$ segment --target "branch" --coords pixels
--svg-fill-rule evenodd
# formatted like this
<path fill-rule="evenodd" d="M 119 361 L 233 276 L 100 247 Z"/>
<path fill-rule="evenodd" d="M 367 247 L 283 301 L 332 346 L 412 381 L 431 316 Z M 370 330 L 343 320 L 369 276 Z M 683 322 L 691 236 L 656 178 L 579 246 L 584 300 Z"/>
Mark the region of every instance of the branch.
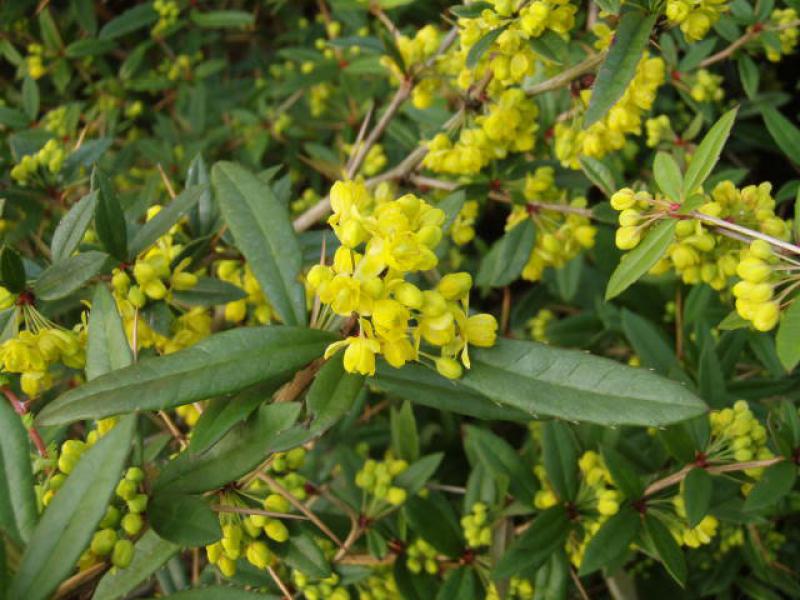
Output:
<path fill-rule="evenodd" d="M 704 68 L 726 59 L 732 55 L 737 50 L 751 41 L 759 37 L 763 32 L 768 31 L 778 32 L 800 26 L 800 19 L 789 23 L 769 28 L 759 27 L 750 29 L 739 38 L 722 50 L 708 57 L 699 63 L 698 68 Z"/>
<path fill-rule="evenodd" d="M 740 471 L 771 466 L 782 462 L 787 459 L 781 455 L 773 458 L 720 465 L 706 467 L 705 470 L 711 474 L 717 474 Z M 701 468 L 694 464 L 688 464 L 675 473 L 656 481 L 647 487 L 644 492 L 643 496 L 650 496 L 656 493 L 681 482 L 693 468 Z"/>
<path fill-rule="evenodd" d="M 539 83 L 523 87 L 523 89 L 527 95 L 532 96 L 555 90 L 570 83 L 575 79 L 591 71 L 602 62 L 605 58 L 607 51 L 603 51 L 589 56 L 580 63 L 561 72 L 557 75 L 549 79 Z"/>

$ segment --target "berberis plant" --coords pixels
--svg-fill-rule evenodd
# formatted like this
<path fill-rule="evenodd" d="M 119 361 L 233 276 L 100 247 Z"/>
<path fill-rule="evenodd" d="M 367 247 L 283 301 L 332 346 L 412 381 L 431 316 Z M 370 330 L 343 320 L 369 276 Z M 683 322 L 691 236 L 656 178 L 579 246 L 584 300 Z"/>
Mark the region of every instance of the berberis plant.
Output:
<path fill-rule="evenodd" d="M 0 600 L 173 598 L 189 600 L 279 598 L 346 600 L 800 598 L 800 371 L 800 131 L 797 126 L 799 0 L 491 0 L 456 4 L 442 0 L 155 0 L 151 2 L 4 0 L 0 10 Z"/>

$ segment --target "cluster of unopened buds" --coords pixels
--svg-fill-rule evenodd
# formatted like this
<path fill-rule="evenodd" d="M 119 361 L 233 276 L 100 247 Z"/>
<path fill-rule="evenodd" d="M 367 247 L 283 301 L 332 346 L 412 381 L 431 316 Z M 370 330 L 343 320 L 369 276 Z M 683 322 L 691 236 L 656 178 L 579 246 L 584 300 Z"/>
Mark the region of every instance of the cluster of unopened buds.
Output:
<path fill-rule="evenodd" d="M 667 0 L 666 7 L 666 15 L 671 24 L 679 25 L 687 41 L 694 42 L 704 38 L 722 14 L 728 10 L 729 0 Z"/>
<path fill-rule="evenodd" d="M 408 468 L 408 464 L 405 460 L 388 457 L 386 460 L 379 462 L 373 459 L 368 459 L 357 473 L 355 477 L 355 484 L 379 504 L 384 503 L 394 506 L 401 506 L 407 500 L 407 493 L 405 489 L 395 484 L 396 478 Z"/>
<path fill-rule="evenodd" d="M 227 303 L 224 308 L 224 315 L 226 320 L 233 323 L 240 323 L 246 320 L 249 313 L 255 322 L 263 325 L 269 323 L 273 316 L 273 311 L 266 298 L 249 264 L 234 260 L 222 260 L 217 263 L 217 275 L 219 279 L 237 286 L 246 292 L 247 297 Z"/>
<path fill-rule="evenodd" d="M 423 571 L 431 575 L 436 575 L 439 571 L 439 565 L 436 559 L 437 555 L 436 549 L 421 537 L 415 540 L 407 546 L 405 551 L 406 557 L 406 565 L 409 571 L 416 574 L 423 572 Z"/>
<path fill-rule="evenodd" d="M 473 548 L 477 548 L 491 545 L 492 539 L 492 524 L 489 515 L 487 505 L 481 502 L 472 505 L 470 512 L 462 517 L 460 522 L 468 547 Z"/>
<path fill-rule="evenodd" d="M 469 295 L 473 280 L 468 273 L 454 273 L 443 276 L 433 290 L 424 290 L 405 280 L 406 274 L 433 269 L 439 261 L 433 251 L 441 239 L 444 212 L 409 193 L 396 200 L 376 202 L 361 182 L 336 182 L 330 194 L 333 213 L 329 221 L 342 245 L 337 249 L 332 266 L 316 265 L 307 275 L 308 285 L 326 307 L 324 318 L 357 315 L 358 333 L 328 347 L 324 356 L 328 357 L 345 348 L 344 365 L 347 371 L 374 375 L 376 355 L 381 354 L 390 365 L 399 367 L 422 356 L 431 359 L 440 373 L 450 378 L 458 378 L 463 371 L 456 357 L 469 369 L 468 346 L 491 347 L 495 342 L 497 323 L 493 316 L 486 314 L 469 315 Z M 420 349 L 423 342 L 441 349 L 439 358 Z"/>
<path fill-rule="evenodd" d="M 55 139 L 51 139 L 46 142 L 42 148 L 35 153 L 26 155 L 21 158 L 20 162 L 11 169 L 11 177 L 21 185 L 27 185 L 32 177 L 40 173 L 45 173 L 51 175 L 57 175 L 61 170 L 67 155 L 65 148 Z"/>

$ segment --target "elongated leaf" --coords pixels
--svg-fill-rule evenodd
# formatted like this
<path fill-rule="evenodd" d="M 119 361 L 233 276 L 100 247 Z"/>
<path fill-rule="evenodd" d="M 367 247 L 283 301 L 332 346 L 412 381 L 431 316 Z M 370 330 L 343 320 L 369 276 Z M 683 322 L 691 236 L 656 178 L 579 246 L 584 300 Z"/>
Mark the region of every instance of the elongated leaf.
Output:
<path fill-rule="evenodd" d="M 707 409 L 702 401 L 680 384 L 662 378 L 648 371 L 625 366 L 613 361 L 579 352 L 554 348 L 536 343 L 503 339 L 494 348 L 475 350 L 472 356 L 472 368 L 461 380 L 463 385 L 501 403 L 519 408 L 532 415 L 549 415 L 571 420 L 613 425 L 623 424 L 657 426 L 684 420 L 703 413 Z"/>
<path fill-rule="evenodd" d="M 188 290 L 176 291 L 172 291 L 172 299 L 177 303 L 189 306 L 214 306 L 235 301 L 246 297 L 246 292 L 237 286 L 222 280 L 208 277 L 199 277 L 195 286 Z"/>
<path fill-rule="evenodd" d="M 469 51 L 466 60 L 466 66 L 469 68 L 473 68 L 479 62 L 482 57 L 500 35 L 507 27 L 499 27 L 487 33 L 472 46 Z"/>
<path fill-rule="evenodd" d="M 332 339 L 330 334 L 317 330 L 273 326 L 273 327 L 236 329 L 213 335 L 187 349 L 165 356 L 143 360 L 139 363 L 100 377 L 65 393 L 46 406 L 39 416 L 42 424 L 61 424 L 87 418 L 95 419 L 122 413 L 144 410 L 159 410 L 239 390 L 262 381 L 287 378 L 296 370 L 321 354 Z"/>
<path fill-rule="evenodd" d="M 475 451 L 479 459 L 490 472 L 496 475 L 504 475 L 508 477 L 511 491 L 520 501 L 526 504 L 532 503 L 534 494 L 537 488 L 531 470 L 508 443 L 488 430 L 472 426 L 466 426 L 467 437 L 466 442 L 471 449 Z"/>
<path fill-rule="evenodd" d="M 606 446 L 602 448 L 602 454 L 605 462 L 617 487 L 623 492 L 628 499 L 634 500 L 640 498 L 643 492 L 644 488 L 642 481 L 633 464 L 619 452 L 612 447 Z"/>
<path fill-rule="evenodd" d="M 733 126 L 738 109 L 734 108 L 723 115 L 712 127 L 698 146 L 692 158 L 684 178 L 682 191 L 683 195 L 687 196 L 697 190 L 711 173 L 717 162 Z"/>
<path fill-rule="evenodd" d="M 286 544 L 281 546 L 278 553 L 288 565 L 303 572 L 310 577 L 323 579 L 330 576 L 331 572 L 330 566 L 322 551 L 309 534 L 303 532 L 298 535 L 292 535 Z"/>
<path fill-rule="evenodd" d="M 99 38 L 104 39 L 114 39 L 150 25 L 154 23 L 158 17 L 151 4 L 141 4 L 127 10 L 104 25 L 99 32 Z"/>
<path fill-rule="evenodd" d="M 129 243 L 127 252 L 131 256 L 136 256 L 151 246 L 185 215 L 196 205 L 203 194 L 208 193 L 207 185 L 197 185 L 186 189 L 158 212 L 153 218 L 148 221 L 138 230 Z"/>
<path fill-rule="evenodd" d="M 92 380 L 101 375 L 130 365 L 133 361 L 132 353 L 125 334 L 122 321 L 113 298 L 103 283 L 99 284 L 96 288 L 89 317 L 85 368 L 87 380 Z"/>
<path fill-rule="evenodd" d="M 649 535 L 658 556 L 671 576 L 682 586 L 685 586 L 687 574 L 687 568 L 685 558 L 683 552 L 666 526 L 659 520 L 653 516 L 648 514 L 644 519 L 645 530 Z"/>
<path fill-rule="evenodd" d="M 491 248 L 482 261 L 475 280 L 476 284 L 482 287 L 501 287 L 509 284 L 519 276 L 528 260 L 535 241 L 536 231 L 532 219 L 528 219 L 519 224 L 493 244 Z"/>
<path fill-rule="evenodd" d="M 414 495 L 422 489 L 427 482 L 435 473 L 443 457 L 442 453 L 435 453 L 422 457 L 411 465 L 395 479 L 395 484 L 407 490 L 409 496 Z"/>
<path fill-rule="evenodd" d="M 705 469 L 695 468 L 688 473 L 684 481 L 684 503 L 688 522 L 690 527 L 696 527 L 708 512 L 711 500 L 713 484 L 711 477 Z"/>
<path fill-rule="evenodd" d="M 654 324 L 635 313 L 623 308 L 621 322 L 625 335 L 642 361 L 643 366 L 652 368 L 661 374 L 666 376 L 681 369 L 674 351 L 666 341 L 664 335 Z"/>
<path fill-rule="evenodd" d="M 480 584 L 475 570 L 465 566 L 462 566 L 450 572 L 446 577 L 435 598 L 437 600 L 477 600 L 482 597 Z"/>
<path fill-rule="evenodd" d="M 276 197 L 270 186 L 242 167 L 233 163 L 221 162 L 212 167 L 212 180 L 218 204 L 239 248 L 248 260 L 259 283 L 285 325 L 305 325 L 307 321 L 305 294 L 304 288 L 299 279 L 302 262 L 302 254 L 287 209 Z"/>
<path fill-rule="evenodd" d="M 296 420 L 301 406 L 296 403 L 283 403 L 263 406 L 249 421 L 232 429 L 218 442 L 205 451 L 199 453 L 185 452 L 176 459 L 167 464 L 154 484 L 154 490 L 162 492 L 188 494 L 200 493 L 221 487 L 245 474 L 265 460 L 268 455 L 280 442 L 280 435 L 289 430 Z"/>
<path fill-rule="evenodd" d="M 107 572 L 99 582 L 91 600 L 117 600 L 126 596 L 152 575 L 180 550 L 179 546 L 160 537 L 151 529 L 146 531 L 136 543 L 134 556 L 130 565 L 125 569 L 114 569 Z"/>
<path fill-rule="evenodd" d="M 676 220 L 670 219 L 661 222 L 651 230 L 638 246 L 624 256 L 610 278 L 606 290 L 605 299 L 609 300 L 619 295 L 649 271 L 664 255 L 673 240 Z"/>
<path fill-rule="evenodd" d="M 760 74 L 758 67 L 754 61 L 747 54 L 741 54 L 737 60 L 739 76 L 744 90 L 748 98 L 754 99 L 758 91 Z"/>
<path fill-rule="evenodd" d="M 206 501 L 199 497 L 184 495 L 176 493 L 155 493 L 148 507 L 148 521 L 158 535 L 168 541 L 184 547 L 195 547 L 209 544 L 219 540 L 222 536 L 219 520 Z"/>
<path fill-rule="evenodd" d="M 422 365 L 408 364 L 399 370 L 381 362 L 378 366 L 377 374 L 373 381 L 380 388 L 392 394 L 422 405 L 486 420 L 530 421 L 529 415 L 511 407 L 502 405 L 466 387 L 459 381 L 445 379 L 433 370 Z"/>
<path fill-rule="evenodd" d="M 97 192 L 90 192 L 73 205 L 60 221 L 54 232 L 51 244 L 52 261 L 56 263 L 70 256 L 77 248 L 91 222 L 95 208 L 97 196 Z"/>
<path fill-rule="evenodd" d="M 579 158 L 579 160 L 582 170 L 589 180 L 603 192 L 605 196 L 610 198 L 615 192 L 617 188 L 613 175 L 606 165 L 599 160 L 591 157 L 583 156 Z"/>
<path fill-rule="evenodd" d="M 792 371 L 800 361 L 800 301 L 796 301 L 781 315 L 781 319 L 776 338 L 776 351 L 781 362 L 788 372 Z"/>
<path fill-rule="evenodd" d="M 150 598 L 147 600 L 161 600 L 166 597 L 172 600 L 281 600 L 282 597 L 271 594 L 264 594 L 260 592 L 250 591 L 240 588 L 229 586 L 217 585 L 180 591 L 169 595 Z"/>
<path fill-rule="evenodd" d="M 618 513 L 606 521 L 590 541 L 586 549 L 579 571 L 580 576 L 589 574 L 607 565 L 625 552 L 638 533 L 641 525 L 640 515 L 629 507 L 623 507 Z"/>
<path fill-rule="evenodd" d="M 669 154 L 665 152 L 658 152 L 654 162 L 654 176 L 657 184 L 661 190 L 668 198 L 674 202 L 681 202 L 682 177 L 679 166 L 673 157 Z"/>
<path fill-rule="evenodd" d="M 313 416 L 312 429 L 316 432 L 321 432 L 332 426 L 350 410 L 364 385 L 365 377 L 358 374 L 349 373 L 344 370 L 342 357 L 338 353 L 325 364 L 315 378 L 306 396 L 307 407 Z"/>
<path fill-rule="evenodd" d="M 790 160 L 796 164 L 800 164 L 800 129 L 783 115 L 771 106 L 766 105 L 761 108 L 763 118 L 769 132 L 779 147 L 787 156 Z"/>
<path fill-rule="evenodd" d="M 120 420 L 113 429 L 82 455 L 76 466 L 45 511 L 33 532 L 10 590 L 10 597 L 31 600 L 43 600 L 49 597 L 59 584 L 73 570 L 77 560 L 89 542 L 98 524 L 106 511 L 106 507 L 118 482 L 130 448 L 136 421 L 133 415 Z"/>
<path fill-rule="evenodd" d="M 30 459 L 28 436 L 20 417 L 3 398 L 0 404 L 0 460 L 0 532 L 4 533 L 17 543 L 26 543 L 30 537 L 37 519 L 37 508 Z"/>
<path fill-rule="evenodd" d="M 577 448 L 572 433 L 567 425 L 557 421 L 552 420 L 544 423 L 542 440 L 543 460 L 548 478 L 559 498 L 564 501 L 574 501 L 578 491 L 577 468 Z"/>
<path fill-rule="evenodd" d="M 524 573 L 534 572 L 546 562 L 557 549 L 563 547 L 564 541 L 570 529 L 570 522 L 563 506 L 559 505 L 543 511 L 532 523 L 508 548 L 498 562 L 493 573 L 494 579 L 501 579 Z"/>
<path fill-rule="evenodd" d="M 111 257 L 104 252 L 90 251 L 68 257 L 50 266 L 41 273 L 34 283 L 33 287 L 35 295 L 38 299 L 50 301 L 66 297 L 81 288 L 87 281 L 103 272 L 112 262 Z"/>
<path fill-rule="evenodd" d="M 96 168 L 92 174 L 92 180 L 93 188 L 98 194 L 94 212 L 95 229 L 98 237 L 106 251 L 120 261 L 127 262 L 127 228 L 124 213 L 108 175 Z"/>
<path fill-rule="evenodd" d="M 25 289 L 27 281 L 26 271 L 20 255 L 11 247 L 4 245 L 0 251 L 0 283 L 13 293 L 19 293 Z"/>
<path fill-rule="evenodd" d="M 745 501 L 744 507 L 745 511 L 755 511 L 764 509 L 777 503 L 792 490 L 796 481 L 798 467 L 788 460 L 772 466 L 766 469 L 761 479 L 752 490 Z"/>
<path fill-rule="evenodd" d="M 431 499 L 417 496 L 409 498 L 404 506 L 404 512 L 409 522 L 410 527 L 438 550 L 448 556 L 453 557 L 459 556 L 463 552 L 464 544 L 462 530 L 447 501 L 436 502 Z"/>
<path fill-rule="evenodd" d="M 238 28 L 250 26 L 254 24 L 254 15 L 248 12 L 235 10 L 220 10 L 205 12 L 201 12 L 193 10 L 190 16 L 193 23 L 203 28 Z"/>
<path fill-rule="evenodd" d="M 40 101 L 40 96 L 37 82 L 31 76 L 26 76 L 23 81 L 22 90 L 22 105 L 25 112 L 30 119 L 35 119 L 39 111 Z"/>
<path fill-rule="evenodd" d="M 584 129 L 588 127 L 603 117 L 608 111 L 622 96 L 635 74 L 637 66 L 647 46 L 652 29 L 657 19 L 657 15 L 650 15 L 638 10 L 631 10 L 622 16 L 617 27 L 612 45 L 604 62 L 598 72 L 593 88 L 589 105 L 584 116 Z"/>
<path fill-rule="evenodd" d="M 390 413 L 391 446 L 395 457 L 405 460 L 409 463 L 419 459 L 419 448 L 420 442 L 412 405 L 409 401 L 405 401 L 399 409 L 392 406 Z"/>
<path fill-rule="evenodd" d="M 191 213 L 190 219 L 193 233 L 199 236 L 205 236 L 212 232 L 219 217 L 217 207 L 213 200 L 209 184 L 210 180 L 208 170 L 202 155 L 198 154 L 191 162 L 187 171 L 186 182 L 186 187 L 200 185 L 205 186 L 204 191 Z"/>

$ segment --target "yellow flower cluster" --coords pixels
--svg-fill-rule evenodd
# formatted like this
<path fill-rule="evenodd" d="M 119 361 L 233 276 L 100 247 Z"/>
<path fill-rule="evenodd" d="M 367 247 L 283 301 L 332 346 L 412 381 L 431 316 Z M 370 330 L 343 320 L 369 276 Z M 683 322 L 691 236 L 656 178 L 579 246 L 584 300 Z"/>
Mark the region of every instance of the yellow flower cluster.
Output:
<path fill-rule="evenodd" d="M 635 76 L 620 99 L 603 118 L 584 130 L 578 116 L 572 123 L 564 122 L 555 123 L 554 132 L 554 149 L 556 156 L 564 166 L 574 169 L 580 169 L 579 156 L 585 156 L 600 158 L 611 152 L 622 149 L 628 134 L 637 135 L 641 134 L 641 124 L 643 115 L 652 108 L 658 88 L 665 82 L 665 63 L 661 57 L 649 57 L 645 54 L 638 64 Z M 592 91 L 587 89 L 580 93 L 580 109 L 588 106 Z"/>
<path fill-rule="evenodd" d="M 346 587 L 342 586 L 339 574 L 335 573 L 326 578 L 316 581 L 298 570 L 292 570 L 292 580 L 298 590 L 300 590 L 306 600 L 350 600 L 350 595 Z"/>
<path fill-rule="evenodd" d="M 751 322 L 758 331 L 769 331 L 777 324 L 780 314 L 780 303 L 774 299 L 775 284 L 779 282 L 779 277 L 774 267 L 778 262 L 778 257 L 774 254 L 770 245 L 761 240 L 755 240 L 742 253 L 742 257 L 736 268 L 736 273 L 742 279 L 731 288 L 736 299 L 736 310 L 741 317 Z"/>
<path fill-rule="evenodd" d="M 355 484 L 378 501 L 387 503 L 393 506 L 399 506 L 405 502 L 407 495 L 406 490 L 393 484 L 396 477 L 405 471 L 408 467 L 407 461 L 399 459 L 388 458 L 380 462 L 369 458 L 355 476 Z"/>
<path fill-rule="evenodd" d="M 176 23 L 180 14 L 180 5 L 174 0 L 154 0 L 153 4 L 153 8 L 158 15 L 158 19 L 151 31 L 152 37 L 159 37 Z"/>
<path fill-rule="evenodd" d="M 686 512 L 684 499 L 683 495 L 679 494 L 672 498 L 672 503 L 676 513 L 683 521 L 674 523 L 670 529 L 673 536 L 678 544 L 687 546 L 691 548 L 697 548 L 711 543 L 713 537 L 716 535 L 719 524 L 717 518 L 712 515 L 707 515 L 693 528 L 686 523 Z"/>
<path fill-rule="evenodd" d="M 672 129 L 669 117 L 666 115 L 660 115 L 660 116 L 645 120 L 646 141 L 646 145 L 651 148 L 655 148 L 663 142 L 671 142 L 675 141 L 676 136 Z"/>
<path fill-rule="evenodd" d="M 30 43 L 27 48 L 28 55 L 25 58 L 25 62 L 28 75 L 36 81 L 46 74 L 47 70 L 43 63 L 43 55 L 44 49 L 39 43 Z"/>
<path fill-rule="evenodd" d="M 497 99 L 489 104 L 486 113 L 475 118 L 475 127 L 466 127 L 461 130 L 458 140 L 454 142 L 444 133 L 437 134 L 428 144 L 428 152 L 422 163 L 433 172 L 457 175 L 475 175 L 493 160 L 505 158 L 509 153 L 529 152 L 533 149 L 538 129 L 538 107 L 534 101 L 526 96 L 521 88 L 513 88 L 504 91 Z"/>
<path fill-rule="evenodd" d="M 554 313 L 548 309 L 540 309 L 527 323 L 532 339 L 542 343 L 548 343 L 547 330 L 548 325 L 555 319 Z"/>
<path fill-rule="evenodd" d="M 695 73 L 693 85 L 691 85 L 690 94 L 693 99 L 698 102 L 721 102 L 724 98 L 724 91 L 721 85 L 723 81 L 723 77 L 712 73 L 706 69 L 700 69 Z"/>
<path fill-rule="evenodd" d="M 452 224 L 450 231 L 450 236 L 454 244 L 461 247 L 474 239 L 476 232 L 474 227 L 479 211 L 479 203 L 475 200 L 467 200 L 463 205 Z"/>
<path fill-rule="evenodd" d="M 705 37 L 710 29 L 719 18 L 722 13 L 728 10 L 728 0 L 667 0 L 666 9 L 666 15 L 671 24 L 679 26 L 688 42 L 695 42 Z"/>
<path fill-rule="evenodd" d="M 794 8 L 787 8 L 783 9 L 775 9 L 770 16 L 770 24 L 779 30 L 777 33 L 780 44 L 780 51 L 765 42 L 766 57 L 773 62 L 779 62 L 782 56 L 792 54 L 795 50 L 800 40 L 800 29 L 796 24 L 798 20 L 798 11 Z"/>
<path fill-rule="evenodd" d="M 67 154 L 65 148 L 55 139 L 49 139 L 40 150 L 33 154 L 29 154 L 22 157 L 19 163 L 12 168 L 10 173 L 12 178 L 23 186 L 27 185 L 30 178 L 37 173 L 40 168 L 44 171 L 53 175 L 60 172 Z"/>
<path fill-rule="evenodd" d="M 535 596 L 535 589 L 533 584 L 530 580 L 519 577 L 512 577 L 509 581 L 506 593 L 503 597 L 508 600 L 532 600 Z M 501 597 L 495 584 L 491 581 L 486 591 L 486 600 L 501 600 Z"/>
<path fill-rule="evenodd" d="M 323 83 L 310 86 L 308 98 L 310 112 L 313 117 L 319 117 L 325 112 L 329 100 L 333 93 L 333 87 L 329 84 Z"/>
<path fill-rule="evenodd" d="M 240 323 L 246 320 L 249 312 L 252 316 L 254 321 L 259 324 L 267 324 L 273 319 L 275 315 L 251 269 L 248 263 L 243 264 L 235 260 L 222 260 L 217 263 L 217 275 L 219 279 L 240 287 L 247 293 L 246 297 L 226 304 L 224 310 L 225 319 L 232 323 Z"/>
<path fill-rule="evenodd" d="M 714 450 L 709 452 L 709 458 L 716 461 L 731 460 L 742 462 L 772 458 L 773 454 L 767 445 L 767 432 L 765 427 L 755 418 L 746 401 L 740 400 L 731 408 L 726 408 L 719 411 L 712 411 L 709 415 L 709 420 L 711 427 L 711 448 Z M 750 477 L 757 478 L 761 476 L 764 468 L 756 468 L 743 471 Z"/>
<path fill-rule="evenodd" d="M 432 57 L 440 46 L 442 34 L 434 25 L 426 25 L 418 30 L 413 38 L 400 34 L 395 40 L 396 44 L 407 70 L 422 65 Z M 440 84 L 439 78 L 432 72 L 425 72 L 419 81 L 415 83 L 411 97 L 413 105 L 419 109 L 429 108 L 435 98 L 435 92 Z M 405 75 L 393 59 L 388 56 L 382 56 L 381 62 L 390 72 L 398 84 L 404 84 Z"/>
<path fill-rule="evenodd" d="M 308 286 L 317 294 L 329 313 L 343 317 L 358 313 L 359 334 L 329 345 L 324 356 L 328 357 L 345 347 L 344 364 L 348 371 L 371 375 L 375 373 L 375 356 L 380 353 L 394 368 L 417 359 L 422 355 L 433 359 L 440 373 L 452 378 L 460 376 L 461 367 L 454 357 L 459 356 L 464 365 L 469 368 L 468 348 L 470 344 L 482 347 L 493 346 L 496 336 L 497 322 L 490 314 L 468 315 L 468 301 L 472 280 L 468 273 L 456 273 L 443 276 L 434 290 L 423 291 L 405 279 L 406 274 L 433 269 L 438 261 L 432 249 L 440 242 L 445 213 L 411 194 L 392 200 L 376 202 L 361 182 L 336 182 L 330 194 L 333 213 L 329 222 L 342 244 L 335 253 L 333 266 L 315 265 L 307 275 Z M 423 341 L 442 350 L 439 359 L 419 351 Z M 357 251 L 363 245 L 363 253 Z"/>
<path fill-rule="evenodd" d="M 20 331 L 18 335 L 5 341 L 0 346 L 0 364 L 3 372 L 20 374 L 20 385 L 23 392 L 31 397 L 36 397 L 53 386 L 53 379 L 49 369 L 58 364 L 74 369 L 83 369 L 85 362 L 85 352 L 86 334 L 83 325 L 77 326 L 75 330 L 66 330 L 49 323 L 41 327 Z"/>
<path fill-rule="evenodd" d="M 369 576 L 363 581 L 358 583 L 359 589 L 358 600 L 401 600 L 402 597 L 399 592 L 392 568 L 387 566 L 372 569 Z"/>
<path fill-rule="evenodd" d="M 461 519 L 460 522 L 468 547 L 473 548 L 477 548 L 491 545 L 492 539 L 492 525 L 488 513 L 488 508 L 484 503 L 478 502 L 473 505 L 469 514 L 464 515 Z"/>
<path fill-rule="evenodd" d="M 209 563 L 214 564 L 225 577 L 231 577 L 236 574 L 236 561 L 243 556 L 251 564 L 258 569 L 265 570 L 276 562 L 276 558 L 265 541 L 257 539 L 264 527 L 262 523 L 267 518 L 261 515 L 250 515 L 244 519 L 239 519 L 238 515 L 231 515 L 225 514 L 226 524 L 222 526 L 222 538 L 218 541 L 206 546 L 206 553 Z"/>
<path fill-rule="evenodd" d="M 44 117 L 42 124 L 45 130 L 61 138 L 65 137 L 69 134 L 68 111 L 67 106 L 61 105 L 47 112 Z"/>
<path fill-rule="evenodd" d="M 359 173 L 369 177 L 375 175 L 384 169 L 388 161 L 382 145 L 378 144 L 374 144 L 368 151 L 360 168 Z M 343 149 L 352 157 L 356 152 L 355 146 L 350 144 L 346 144 Z"/>
<path fill-rule="evenodd" d="M 436 575 L 439 571 L 439 566 L 436 559 L 437 555 L 436 549 L 422 538 L 417 538 L 414 542 L 408 545 L 406 549 L 406 564 L 410 572 L 417 574 L 421 573 L 423 570 L 430 575 Z"/>

